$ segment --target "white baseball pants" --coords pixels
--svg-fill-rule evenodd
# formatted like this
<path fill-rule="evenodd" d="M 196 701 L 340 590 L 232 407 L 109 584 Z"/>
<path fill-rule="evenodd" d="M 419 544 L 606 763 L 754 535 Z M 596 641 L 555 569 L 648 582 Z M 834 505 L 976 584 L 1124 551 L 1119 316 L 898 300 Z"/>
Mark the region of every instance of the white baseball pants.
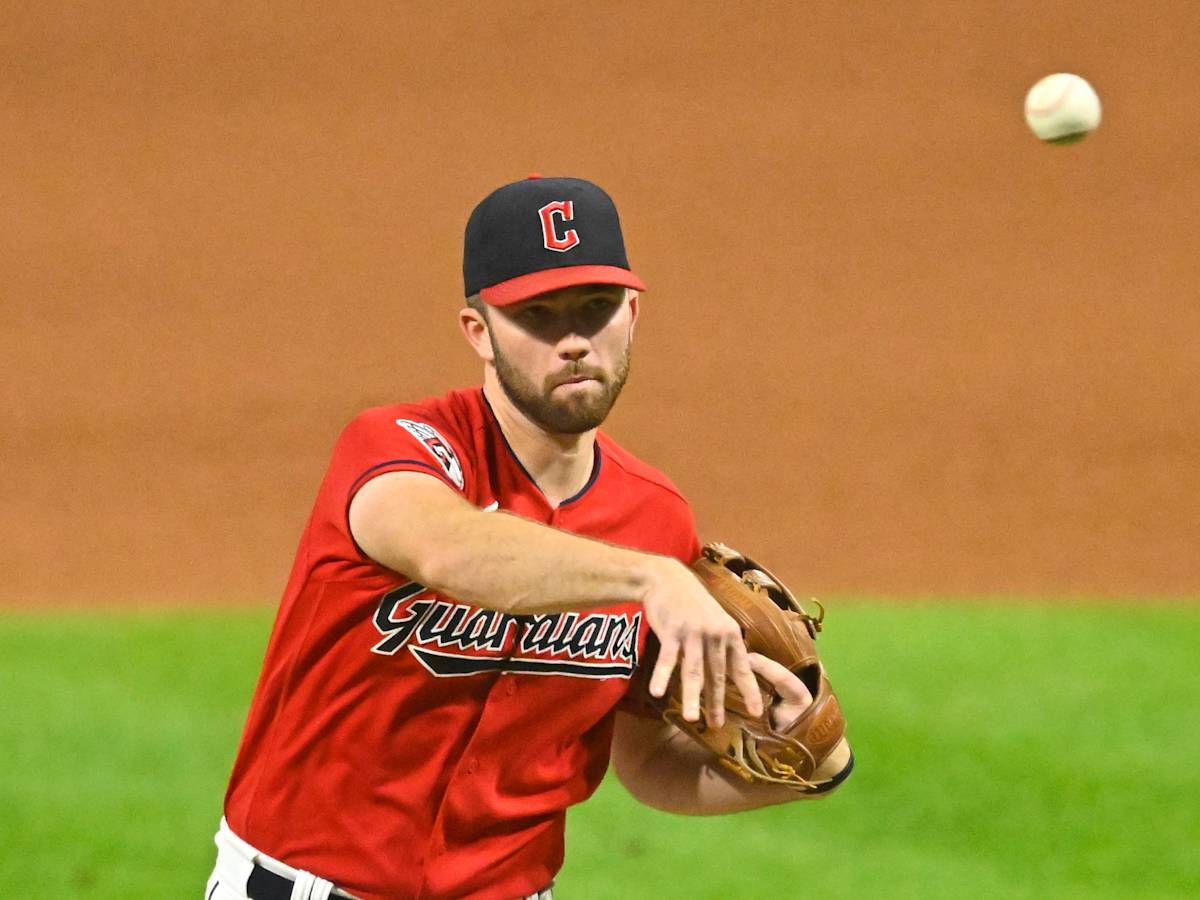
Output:
<path fill-rule="evenodd" d="M 329 900 L 333 898 L 354 898 L 352 894 L 336 889 L 330 882 L 305 871 L 296 869 L 262 853 L 233 833 L 223 817 L 214 841 L 217 847 L 217 861 L 205 889 L 205 900 L 249 900 L 245 891 L 246 884 L 256 863 L 264 869 L 294 881 L 291 900 Z M 552 890 L 548 888 L 518 900 L 553 900 Z"/>

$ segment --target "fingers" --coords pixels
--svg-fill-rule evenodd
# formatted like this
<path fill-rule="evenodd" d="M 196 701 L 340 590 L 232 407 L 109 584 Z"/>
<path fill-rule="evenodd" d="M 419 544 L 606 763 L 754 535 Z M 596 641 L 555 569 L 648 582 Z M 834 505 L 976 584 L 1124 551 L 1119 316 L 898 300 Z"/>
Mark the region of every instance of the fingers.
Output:
<path fill-rule="evenodd" d="M 743 642 L 740 638 L 731 642 L 729 650 L 732 660 L 730 676 L 742 695 L 748 712 L 755 717 L 763 714 L 763 706 L 762 695 L 752 665 L 751 658 L 759 654 L 749 654 Z"/>
<path fill-rule="evenodd" d="M 649 693 L 655 697 L 662 697 L 667 689 L 678 658 L 679 650 L 679 643 L 675 638 L 669 635 L 660 635 L 660 648 L 649 686 Z"/>
<path fill-rule="evenodd" d="M 683 719 L 692 722 L 700 720 L 702 697 L 708 721 L 718 727 L 724 723 L 727 678 L 731 678 L 741 691 L 752 713 L 760 716 L 762 712 L 761 692 L 747 658 L 745 645 L 737 622 L 726 613 L 693 573 L 673 559 L 660 570 L 655 569 L 663 581 L 653 583 L 643 602 L 649 624 L 661 646 L 649 682 L 649 694 L 662 698 L 670 688 L 674 671 L 679 668 L 679 694 Z"/>
<path fill-rule="evenodd" d="M 649 689 L 652 696 L 661 697 L 666 693 L 674 669 L 677 663 L 680 669 L 682 708 L 684 718 L 689 721 L 698 721 L 700 707 L 699 700 L 705 680 L 705 659 L 703 638 L 692 632 L 684 638 L 681 658 L 679 640 L 668 636 L 661 639 L 661 648 L 652 674 Z"/>
<path fill-rule="evenodd" d="M 705 667 L 703 638 L 693 632 L 685 639 L 683 659 L 681 665 L 681 679 L 683 715 L 687 721 L 698 721 L 700 712 L 700 694 L 704 684 Z"/>
<path fill-rule="evenodd" d="M 762 714 L 761 696 L 746 657 L 745 648 L 740 639 L 731 639 L 723 635 L 701 636 L 697 631 L 685 635 L 682 643 L 668 634 L 660 639 L 661 647 L 650 679 L 649 690 L 652 696 L 661 697 L 666 693 L 676 664 L 680 668 L 682 712 L 687 721 L 697 721 L 700 716 L 700 698 L 704 697 L 709 720 L 717 727 L 723 725 L 725 717 L 725 693 L 728 658 L 732 653 L 735 682 L 743 691 L 754 715 Z"/>
<path fill-rule="evenodd" d="M 705 649 L 705 659 L 708 666 L 708 676 L 706 680 L 705 698 L 709 721 L 717 727 L 724 725 L 725 711 L 725 691 L 727 643 L 722 635 L 715 635 L 708 638 Z"/>
<path fill-rule="evenodd" d="M 811 693 L 801 680 L 783 665 L 758 653 L 748 654 L 750 667 L 771 684 L 783 703 L 804 708 L 811 704 L 813 699 Z"/>

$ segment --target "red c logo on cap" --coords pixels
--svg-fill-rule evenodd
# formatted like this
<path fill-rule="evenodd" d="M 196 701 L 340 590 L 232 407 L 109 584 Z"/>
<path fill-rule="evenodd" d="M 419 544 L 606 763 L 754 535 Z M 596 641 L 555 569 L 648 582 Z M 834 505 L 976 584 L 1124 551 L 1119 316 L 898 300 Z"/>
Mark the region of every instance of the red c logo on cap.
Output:
<path fill-rule="evenodd" d="M 573 221 L 573 202 L 568 200 L 552 202 L 540 208 L 539 213 L 541 221 L 545 248 L 557 252 L 566 252 L 580 243 L 579 236 L 574 229 L 565 229 L 561 237 L 556 232 L 554 218 L 555 214 L 559 215 L 564 223 Z"/>

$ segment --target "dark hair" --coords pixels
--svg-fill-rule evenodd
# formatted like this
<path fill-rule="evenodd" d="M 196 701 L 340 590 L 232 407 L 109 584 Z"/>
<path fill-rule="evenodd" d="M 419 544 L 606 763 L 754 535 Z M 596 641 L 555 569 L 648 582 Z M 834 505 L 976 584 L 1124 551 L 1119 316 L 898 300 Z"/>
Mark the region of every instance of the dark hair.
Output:
<path fill-rule="evenodd" d="M 485 321 L 488 321 L 488 304 L 482 300 L 480 293 L 475 293 L 466 297 L 465 301 L 467 306 L 479 313 L 483 317 Z"/>

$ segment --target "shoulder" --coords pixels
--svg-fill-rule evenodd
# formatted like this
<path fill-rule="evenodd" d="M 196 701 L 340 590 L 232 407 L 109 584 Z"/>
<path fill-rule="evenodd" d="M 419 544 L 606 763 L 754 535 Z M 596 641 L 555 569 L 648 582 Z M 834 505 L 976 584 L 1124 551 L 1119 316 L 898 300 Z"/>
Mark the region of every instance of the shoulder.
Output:
<path fill-rule="evenodd" d="M 379 474 L 389 470 L 411 466 L 440 469 L 457 490 L 464 490 L 474 465 L 479 399 L 469 389 L 414 402 L 373 407 L 362 411 L 349 422 L 339 437 L 335 457 L 357 472 Z"/>
<path fill-rule="evenodd" d="M 603 432 L 598 432 L 597 437 L 605 462 L 612 465 L 637 489 L 653 495 L 662 500 L 689 506 L 688 502 L 682 493 L 669 477 L 659 470 L 635 456 Z"/>

